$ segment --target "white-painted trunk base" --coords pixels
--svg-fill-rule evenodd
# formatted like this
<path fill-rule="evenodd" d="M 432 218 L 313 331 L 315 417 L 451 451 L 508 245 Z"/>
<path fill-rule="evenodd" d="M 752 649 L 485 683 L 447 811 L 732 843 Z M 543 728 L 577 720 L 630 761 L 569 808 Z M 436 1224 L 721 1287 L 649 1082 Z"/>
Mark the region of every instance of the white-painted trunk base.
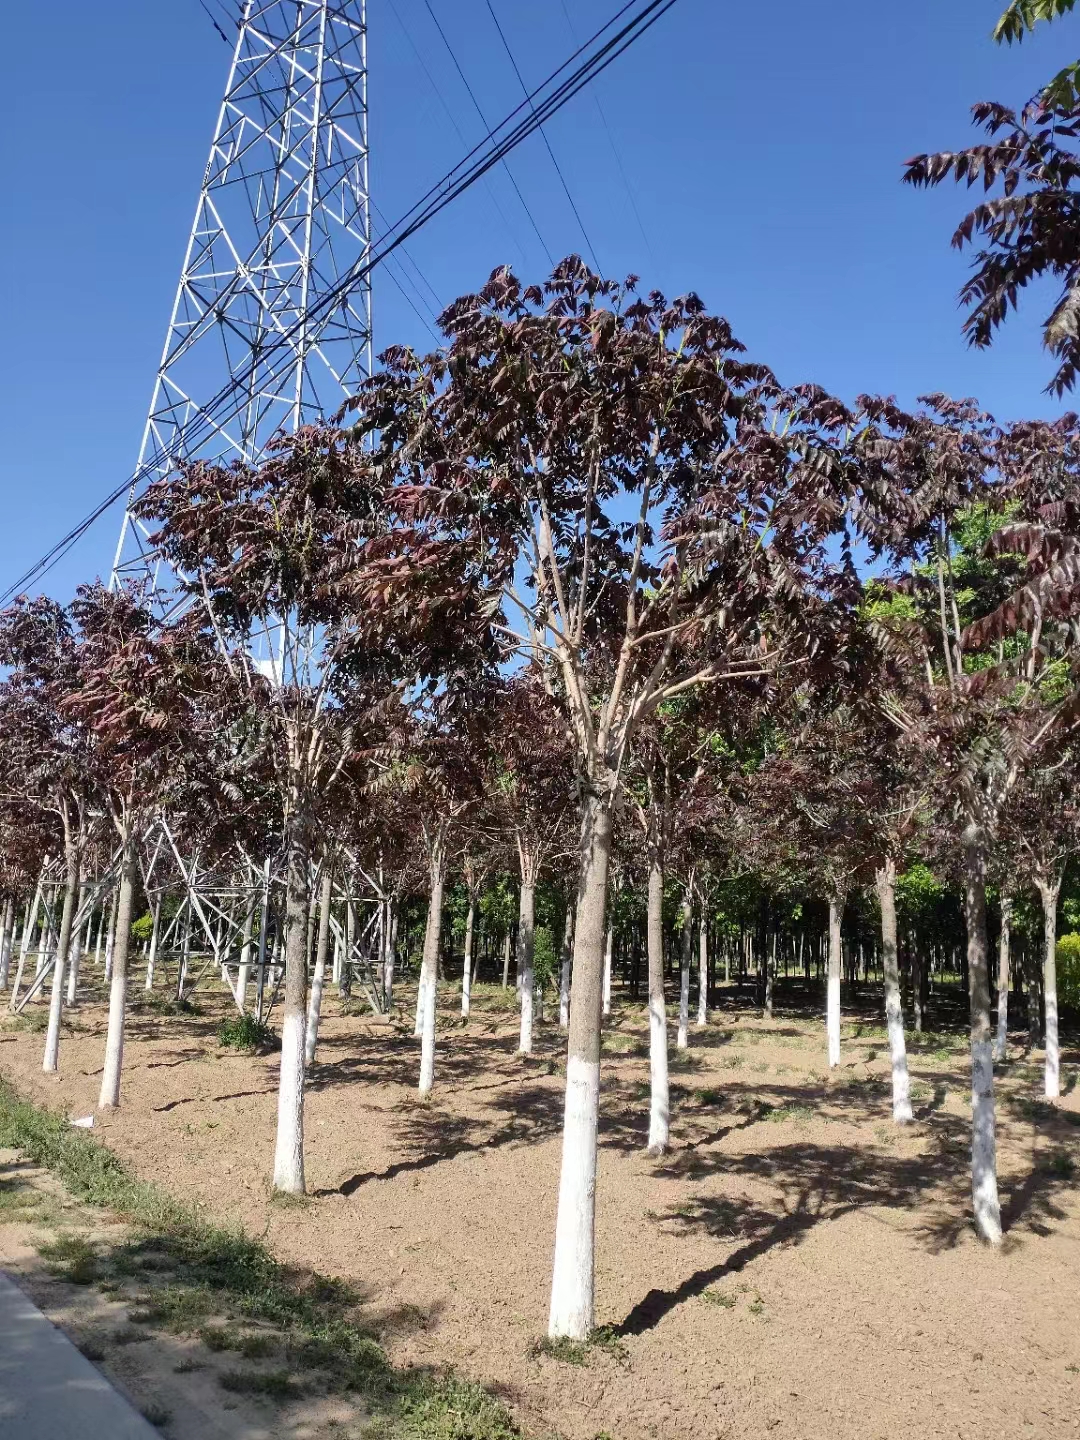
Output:
<path fill-rule="evenodd" d="M 830 975 L 827 981 L 827 1027 L 828 1063 L 830 1068 L 839 1065 L 841 1057 L 841 1010 L 840 999 L 841 995 L 840 976 Z"/>
<path fill-rule="evenodd" d="M 996 1169 L 996 1137 L 991 1043 L 987 1040 L 972 1043 L 972 1195 L 976 1230 L 981 1239 L 992 1245 L 1000 1244 L 1002 1237 Z"/>
<path fill-rule="evenodd" d="M 304 1165 L 303 1095 L 304 1079 L 305 1015 L 301 1012 L 286 1014 L 283 1021 L 273 1188 L 286 1193 L 303 1194 L 305 1190 Z"/>
<path fill-rule="evenodd" d="M 600 1064 L 572 1057 L 568 1060 L 564 1116 L 562 1164 L 557 1215 L 551 1303 L 548 1330 L 549 1336 L 586 1340 L 594 1327 L 594 1244 L 597 1136 Z"/>
<path fill-rule="evenodd" d="M 650 1032 L 650 1120 L 648 1142 L 648 1152 L 657 1157 L 665 1152 L 669 1142 L 670 1126 L 670 1098 L 668 1064 L 666 1012 L 662 1000 L 650 996 L 648 1009 Z"/>

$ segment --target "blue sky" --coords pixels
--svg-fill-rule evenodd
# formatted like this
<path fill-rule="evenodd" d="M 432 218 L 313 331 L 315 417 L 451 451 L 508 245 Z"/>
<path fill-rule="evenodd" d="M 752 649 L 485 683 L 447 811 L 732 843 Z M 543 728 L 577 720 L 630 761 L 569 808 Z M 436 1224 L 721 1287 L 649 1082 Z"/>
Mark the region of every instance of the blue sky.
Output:
<path fill-rule="evenodd" d="M 693 288 L 784 381 L 815 380 L 848 400 L 859 392 L 974 394 L 1001 418 L 1061 410 L 1041 392 L 1050 372 L 1036 329 L 1047 296 L 1036 294 L 989 354 L 964 346 L 955 297 L 966 266 L 947 243 L 964 201 L 955 189 L 915 193 L 898 183 L 904 158 L 926 148 L 958 148 L 970 140 L 969 105 L 985 97 L 1018 104 L 1080 47 L 1080 22 L 1071 18 L 1006 51 L 988 38 L 1005 0 L 834 0 L 829 6 L 790 0 L 748 6 L 732 0 L 683 0 L 597 83 L 550 122 L 547 132 L 603 269 L 676 294 Z M 5 277 L 0 365 L 5 421 L 0 588 L 18 575 L 132 469 L 229 56 L 197 0 L 52 0 L 48 26 L 7 70 L 8 112 L 21 126 L 5 157 L 10 220 L 0 232 L 0 271 Z M 379 212 L 396 218 L 485 131 L 421 0 L 369 0 L 372 187 Z M 431 309 L 478 285 L 495 265 L 509 261 L 524 278 L 542 278 L 548 260 L 505 175 L 498 172 L 442 214 L 410 247 Z M 527 82 L 536 83 L 618 7 L 612 0 L 491 0 Z M 522 97 L 483 0 L 431 0 L 488 119 L 500 118 Z M 585 242 L 539 136 L 513 155 L 510 166 L 552 255 L 583 249 Z M 81 580 L 109 570 L 120 517 L 108 514 L 43 583 L 61 599 Z M 375 278 L 376 345 L 433 343 L 421 319 L 388 279 Z"/>

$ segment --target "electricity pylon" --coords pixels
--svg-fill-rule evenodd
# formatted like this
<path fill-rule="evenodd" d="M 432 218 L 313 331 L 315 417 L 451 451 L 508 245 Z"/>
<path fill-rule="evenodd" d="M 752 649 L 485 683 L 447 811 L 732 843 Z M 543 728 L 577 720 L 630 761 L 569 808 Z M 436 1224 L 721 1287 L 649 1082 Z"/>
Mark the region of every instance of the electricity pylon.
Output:
<path fill-rule="evenodd" d="M 371 368 L 371 294 L 366 272 L 349 285 L 341 283 L 369 254 L 371 241 L 367 129 L 366 0 L 245 0 L 228 79 L 199 195 L 128 503 L 147 485 L 191 458 L 256 461 L 272 435 L 333 413 Z M 154 572 L 144 527 L 126 509 L 114 562 L 112 580 Z"/>

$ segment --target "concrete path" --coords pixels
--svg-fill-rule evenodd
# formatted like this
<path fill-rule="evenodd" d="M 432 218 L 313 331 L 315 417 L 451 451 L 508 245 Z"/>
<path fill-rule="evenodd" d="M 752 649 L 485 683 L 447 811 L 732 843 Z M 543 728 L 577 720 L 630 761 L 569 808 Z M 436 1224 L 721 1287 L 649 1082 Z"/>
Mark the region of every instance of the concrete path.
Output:
<path fill-rule="evenodd" d="M 0 1440 L 160 1440 L 159 1434 L 6 1275 L 0 1274 Z"/>

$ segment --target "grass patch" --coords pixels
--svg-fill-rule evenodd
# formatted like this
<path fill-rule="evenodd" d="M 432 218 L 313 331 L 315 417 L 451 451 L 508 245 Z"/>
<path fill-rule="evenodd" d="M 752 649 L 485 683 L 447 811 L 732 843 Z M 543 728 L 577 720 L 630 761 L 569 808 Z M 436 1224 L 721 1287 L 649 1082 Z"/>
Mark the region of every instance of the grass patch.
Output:
<path fill-rule="evenodd" d="M 1038 1167 L 1041 1172 L 1062 1179 L 1071 1179 L 1076 1171 L 1076 1164 L 1073 1157 L 1066 1151 L 1059 1148 L 1042 1158 Z"/>
<path fill-rule="evenodd" d="M 203 1012 L 197 1002 L 187 998 L 179 1000 L 175 998 L 152 994 L 135 1000 L 132 1008 L 136 1011 L 145 1011 L 161 1017 L 187 1016 L 198 1017 Z"/>
<path fill-rule="evenodd" d="M 735 1297 L 726 1292 L 710 1287 L 702 1291 L 701 1298 L 705 1303 L 725 1309 L 733 1309 L 737 1303 Z"/>
<path fill-rule="evenodd" d="M 186 1357 L 173 1367 L 174 1374 L 186 1374 L 191 1373 L 203 1368 L 202 1362 L 189 1357 Z"/>
<path fill-rule="evenodd" d="M 88 1285 L 98 1277 L 98 1258 L 96 1247 L 83 1235 L 60 1236 L 55 1241 L 38 1247 L 38 1253 L 47 1263 L 47 1268 L 55 1277 L 73 1284 Z"/>
<path fill-rule="evenodd" d="M 277 1370 L 262 1372 L 250 1372 L 231 1370 L 222 1373 L 218 1378 L 222 1388 L 232 1393 L 259 1395 L 281 1400 L 301 1397 L 303 1389 L 286 1370 Z"/>
<path fill-rule="evenodd" d="M 535 1356 L 545 1355 L 560 1362 L 580 1366 L 587 1365 L 590 1351 L 586 1342 L 574 1340 L 568 1337 L 555 1337 L 543 1336 L 530 1347 L 530 1353 Z"/>
<path fill-rule="evenodd" d="M 217 1031 L 218 1046 L 244 1052 L 252 1052 L 264 1048 L 274 1048 L 280 1044 L 275 1032 L 267 1025 L 250 1014 L 237 1014 L 220 1021 Z"/>
<path fill-rule="evenodd" d="M 106 1353 L 104 1346 L 97 1340 L 91 1337 L 87 1337 L 77 1343 L 77 1348 L 86 1359 L 93 1363 L 100 1363 L 105 1359 Z"/>
<path fill-rule="evenodd" d="M 694 1091 L 694 1097 L 697 1102 L 703 1105 L 709 1106 L 721 1104 L 723 1100 L 723 1093 L 719 1088 L 711 1087 L 709 1088 L 699 1089 Z"/>
<path fill-rule="evenodd" d="M 164 1406 L 156 1402 L 150 1402 L 142 1408 L 141 1413 L 148 1422 L 156 1427 L 161 1427 L 169 1423 L 173 1414 Z"/>
<path fill-rule="evenodd" d="M 129 1227 L 126 1237 L 105 1252 L 80 1235 L 59 1238 L 45 1257 L 61 1267 L 110 1283 L 117 1274 L 143 1273 L 142 1260 L 155 1256 L 155 1270 L 169 1272 L 169 1283 L 138 1298 L 142 1318 L 188 1334 L 205 1327 L 207 1313 L 223 1315 L 234 1331 L 236 1321 L 249 1320 L 277 1329 L 290 1359 L 319 1369 L 319 1386 L 358 1390 L 373 1418 L 369 1432 L 389 1440 L 512 1440 L 520 1434 L 504 1406 L 481 1387 L 451 1374 L 435 1376 L 393 1371 L 381 1348 L 353 1313 L 358 1300 L 353 1289 L 327 1277 L 298 1275 L 278 1263 L 263 1244 L 237 1229 L 209 1224 L 199 1212 L 131 1174 L 115 1155 L 82 1130 L 73 1129 L 64 1117 L 24 1101 L 7 1082 L 0 1078 L 0 1146 L 14 1148 L 56 1175 L 75 1198 L 125 1219 Z M 287 1371 L 264 1372 L 257 1377 L 234 1371 L 246 1393 L 272 1394 L 275 1381 L 266 1375 L 283 1375 L 295 1386 Z M 132 1326 L 139 1339 L 146 1334 Z"/>
<path fill-rule="evenodd" d="M 790 1120 L 798 1123 L 802 1123 L 812 1120 L 815 1112 L 811 1107 L 795 1103 L 788 1103 L 780 1106 L 766 1106 L 761 1115 L 761 1119 L 773 1123 L 779 1123 Z"/>

